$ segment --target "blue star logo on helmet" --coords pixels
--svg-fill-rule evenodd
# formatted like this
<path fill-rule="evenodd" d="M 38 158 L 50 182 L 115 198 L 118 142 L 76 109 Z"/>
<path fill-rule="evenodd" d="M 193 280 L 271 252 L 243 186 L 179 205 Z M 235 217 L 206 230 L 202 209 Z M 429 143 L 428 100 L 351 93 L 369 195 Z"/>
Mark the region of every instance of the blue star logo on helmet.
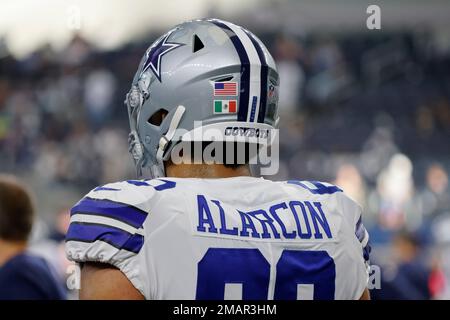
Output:
<path fill-rule="evenodd" d="M 145 72 L 150 68 L 159 81 L 161 82 L 161 62 L 162 56 L 175 49 L 185 44 L 170 42 L 167 41 L 172 32 L 170 32 L 164 37 L 163 37 L 152 46 L 148 50 L 146 54 L 146 60 L 143 65 L 141 74 Z"/>

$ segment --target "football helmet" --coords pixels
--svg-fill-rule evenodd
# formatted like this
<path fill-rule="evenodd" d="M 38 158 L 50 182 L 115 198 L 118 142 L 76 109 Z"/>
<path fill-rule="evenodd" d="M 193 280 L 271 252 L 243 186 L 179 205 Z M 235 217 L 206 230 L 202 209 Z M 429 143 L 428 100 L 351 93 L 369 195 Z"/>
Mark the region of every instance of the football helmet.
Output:
<path fill-rule="evenodd" d="M 278 121 L 277 107 L 279 78 L 274 60 L 264 44 L 251 32 L 235 24 L 217 19 L 203 19 L 190 21 L 180 24 L 160 37 L 148 48 L 141 61 L 133 80 L 132 86 L 125 100 L 128 110 L 131 132 L 129 136 L 129 149 L 135 162 L 140 177 L 144 168 L 150 169 L 150 174 L 153 178 L 165 176 L 164 162 L 169 158 L 171 149 L 179 142 L 185 140 L 198 141 L 204 139 L 193 133 L 200 129 L 215 129 L 236 140 L 242 139 L 252 142 L 250 137 L 258 137 L 258 131 L 275 129 Z M 181 128 L 184 134 L 176 134 Z"/>

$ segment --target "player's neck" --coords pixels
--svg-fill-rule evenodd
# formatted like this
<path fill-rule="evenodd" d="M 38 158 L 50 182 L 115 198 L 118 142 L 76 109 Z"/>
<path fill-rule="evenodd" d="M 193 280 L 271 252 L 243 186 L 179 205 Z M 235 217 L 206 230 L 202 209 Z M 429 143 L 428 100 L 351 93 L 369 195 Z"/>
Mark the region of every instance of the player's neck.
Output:
<path fill-rule="evenodd" d="M 209 165 L 205 164 L 181 164 L 177 165 L 171 164 L 166 166 L 166 173 L 168 177 L 191 178 L 226 178 L 242 176 L 251 176 L 251 174 L 248 166 L 244 165 L 237 168 L 233 168 L 227 167 L 221 164 L 213 164 Z"/>
<path fill-rule="evenodd" d="M 27 246 L 26 242 L 19 242 L 8 241 L 0 239 L 0 267 L 2 266 L 12 258 L 25 250 Z"/>

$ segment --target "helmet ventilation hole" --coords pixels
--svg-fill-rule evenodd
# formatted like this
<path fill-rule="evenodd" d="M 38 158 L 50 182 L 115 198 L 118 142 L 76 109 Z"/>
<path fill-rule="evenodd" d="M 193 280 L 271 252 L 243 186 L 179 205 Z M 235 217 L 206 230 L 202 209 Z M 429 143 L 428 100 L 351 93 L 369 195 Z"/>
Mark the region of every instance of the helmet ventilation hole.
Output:
<path fill-rule="evenodd" d="M 159 110 L 152 114 L 152 116 L 148 119 L 148 123 L 156 126 L 160 126 L 165 117 L 168 113 L 168 111 L 164 109 L 159 109 Z"/>
<path fill-rule="evenodd" d="M 193 38 L 193 53 L 194 53 L 204 48 L 204 45 L 200 38 L 195 34 Z"/>
<path fill-rule="evenodd" d="M 227 76 L 222 76 L 218 78 L 213 79 L 212 81 L 217 82 L 227 82 L 233 80 L 234 77 L 231 75 L 225 75 Z"/>

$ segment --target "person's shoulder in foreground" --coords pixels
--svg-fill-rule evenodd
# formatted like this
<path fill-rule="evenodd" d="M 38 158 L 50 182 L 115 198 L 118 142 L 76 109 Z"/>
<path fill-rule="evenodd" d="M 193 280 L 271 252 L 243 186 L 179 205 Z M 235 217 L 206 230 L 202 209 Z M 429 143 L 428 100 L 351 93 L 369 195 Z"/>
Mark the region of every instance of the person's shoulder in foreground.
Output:
<path fill-rule="evenodd" d="M 57 282 L 55 273 L 43 258 L 27 253 L 23 253 L 16 256 L 10 260 L 0 268 L 0 300 L 64 300 L 66 297 L 63 287 Z"/>

